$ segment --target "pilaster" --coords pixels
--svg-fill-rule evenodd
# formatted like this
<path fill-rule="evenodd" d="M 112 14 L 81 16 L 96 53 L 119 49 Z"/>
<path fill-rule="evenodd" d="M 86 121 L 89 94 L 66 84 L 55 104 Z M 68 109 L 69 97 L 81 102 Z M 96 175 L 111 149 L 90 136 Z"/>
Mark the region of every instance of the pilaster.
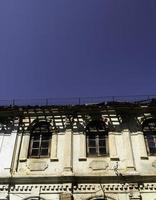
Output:
<path fill-rule="evenodd" d="M 51 149 L 50 160 L 53 161 L 58 161 L 57 152 L 58 138 L 58 134 L 56 133 L 55 132 L 52 136 L 51 145 Z"/>
<path fill-rule="evenodd" d="M 148 157 L 146 148 L 145 141 L 144 137 L 143 132 L 138 132 L 138 141 L 140 152 L 140 158 L 143 159 L 148 159 Z"/>
<path fill-rule="evenodd" d="M 123 132 L 123 143 L 124 147 L 123 151 L 125 151 L 126 155 L 126 167 L 129 169 L 135 169 L 134 160 L 133 152 L 132 149 L 131 138 L 130 133 L 128 129 L 124 129 Z"/>
<path fill-rule="evenodd" d="M 79 152 L 79 161 L 85 161 L 87 159 L 86 156 L 86 135 L 83 133 L 82 133 L 79 135 L 80 139 L 80 146 L 81 148 L 79 150 L 80 154 Z"/>
<path fill-rule="evenodd" d="M 116 141 L 115 134 L 113 132 L 109 132 L 109 139 L 108 137 L 109 144 L 109 148 L 110 156 L 111 160 L 119 160 L 119 155 L 118 157 L 117 150 Z"/>
<path fill-rule="evenodd" d="M 23 136 L 21 145 L 20 154 L 19 160 L 22 161 L 26 161 L 27 160 L 28 152 L 30 138 L 30 134 L 29 133 L 25 133 Z"/>
<path fill-rule="evenodd" d="M 72 166 L 73 168 L 72 163 L 72 154 L 73 138 L 73 134 L 71 129 L 66 129 L 65 134 L 65 138 L 64 153 L 64 172 L 72 172 Z"/>
<path fill-rule="evenodd" d="M 18 134 L 16 138 L 16 140 L 13 154 L 12 163 L 12 171 L 15 172 L 17 168 L 19 155 L 21 141 L 22 137 L 21 134 Z"/>

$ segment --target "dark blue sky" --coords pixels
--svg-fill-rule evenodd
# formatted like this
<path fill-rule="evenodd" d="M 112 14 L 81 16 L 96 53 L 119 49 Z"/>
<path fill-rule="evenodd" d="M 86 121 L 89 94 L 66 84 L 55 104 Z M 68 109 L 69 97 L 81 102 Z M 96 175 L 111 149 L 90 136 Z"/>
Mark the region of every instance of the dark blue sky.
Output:
<path fill-rule="evenodd" d="M 0 0 L 0 99 L 7 98 L 58 97 L 124 95 L 156 94 L 156 14 L 156 0 L 80 0 L 76 1 L 72 0 L 28 0 L 24 1 L 18 0 Z"/>

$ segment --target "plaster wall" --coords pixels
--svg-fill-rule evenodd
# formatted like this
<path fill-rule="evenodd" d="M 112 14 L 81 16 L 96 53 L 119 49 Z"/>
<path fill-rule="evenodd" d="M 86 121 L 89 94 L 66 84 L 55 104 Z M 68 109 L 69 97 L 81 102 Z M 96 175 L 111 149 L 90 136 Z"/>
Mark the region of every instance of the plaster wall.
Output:
<path fill-rule="evenodd" d="M 14 147 L 15 147 L 15 143 L 17 132 L 18 131 L 13 131 L 9 134 L 0 134 L 0 172 L 1 176 L 9 176 L 10 174 L 11 162 L 12 162 Z"/>
<path fill-rule="evenodd" d="M 139 143 L 140 136 L 137 132 L 133 133 L 128 132 L 129 137 L 125 137 L 123 132 L 115 132 L 114 135 L 115 139 L 117 156 L 115 157 L 118 159 L 111 159 L 111 156 L 99 157 L 85 157 L 81 161 L 80 156 L 80 152 L 84 147 L 84 151 L 86 151 L 86 147 L 81 146 L 81 137 L 78 132 L 74 133 L 72 138 L 72 142 L 66 139 L 64 132 L 58 134 L 57 147 L 57 160 L 51 160 L 48 158 L 41 159 L 37 159 L 27 158 L 25 162 L 19 162 L 18 169 L 18 173 L 22 175 L 34 174 L 47 175 L 60 175 L 64 170 L 66 156 L 71 156 L 72 162 L 72 167 L 71 171 L 76 175 L 84 175 L 91 174 L 95 175 L 98 174 L 111 175 L 115 175 L 114 168 L 117 164 L 118 169 L 120 173 L 126 174 L 130 173 L 134 171 L 141 175 L 154 175 L 156 172 L 156 156 L 148 156 L 143 158 L 141 157 L 142 153 L 142 149 L 147 147 L 141 147 Z M 0 158 L 3 159 L 6 155 L 10 158 L 3 163 L 1 168 L 6 168 L 10 165 L 13 147 L 15 140 L 15 134 L 11 135 L 13 136 L 5 136 L 5 139 L 0 137 L 1 141 L 3 144 L 1 156 Z M 31 170 L 30 167 L 34 163 L 45 163 L 45 168 L 37 170 Z M 71 153 L 67 151 L 65 156 L 65 145 L 69 146 L 68 143 L 72 145 Z M 129 161 L 131 157 L 131 162 L 129 167 Z M 111 146 L 109 146 L 109 149 L 114 148 Z M 9 137 L 13 137 L 10 141 Z M 9 149 L 6 151 L 7 147 Z M 146 151 L 146 149 L 143 150 Z M 97 165 L 97 167 L 94 166 Z"/>

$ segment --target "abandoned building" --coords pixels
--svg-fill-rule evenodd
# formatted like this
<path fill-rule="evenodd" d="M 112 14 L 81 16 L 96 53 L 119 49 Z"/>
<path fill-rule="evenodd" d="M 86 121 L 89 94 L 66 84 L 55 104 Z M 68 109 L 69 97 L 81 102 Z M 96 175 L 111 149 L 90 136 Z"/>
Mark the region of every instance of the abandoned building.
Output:
<path fill-rule="evenodd" d="M 0 200 L 98 200 L 138 200 L 156 200 L 156 99 L 136 102 L 119 102 L 113 101 L 94 104 L 68 105 L 48 105 L 20 106 L 14 105 L 0 107 Z"/>

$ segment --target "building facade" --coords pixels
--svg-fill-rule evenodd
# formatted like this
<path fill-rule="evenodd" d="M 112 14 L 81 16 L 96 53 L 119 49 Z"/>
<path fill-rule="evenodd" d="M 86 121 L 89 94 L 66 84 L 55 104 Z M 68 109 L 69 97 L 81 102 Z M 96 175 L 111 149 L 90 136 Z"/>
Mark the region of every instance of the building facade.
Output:
<path fill-rule="evenodd" d="M 156 103 L 153 99 L 152 101 L 143 103 L 127 103 L 111 102 L 92 105 L 58 106 L 13 106 L 0 108 L 0 200 L 79 200 L 130 200 L 134 199 L 147 200 L 156 200 Z"/>

